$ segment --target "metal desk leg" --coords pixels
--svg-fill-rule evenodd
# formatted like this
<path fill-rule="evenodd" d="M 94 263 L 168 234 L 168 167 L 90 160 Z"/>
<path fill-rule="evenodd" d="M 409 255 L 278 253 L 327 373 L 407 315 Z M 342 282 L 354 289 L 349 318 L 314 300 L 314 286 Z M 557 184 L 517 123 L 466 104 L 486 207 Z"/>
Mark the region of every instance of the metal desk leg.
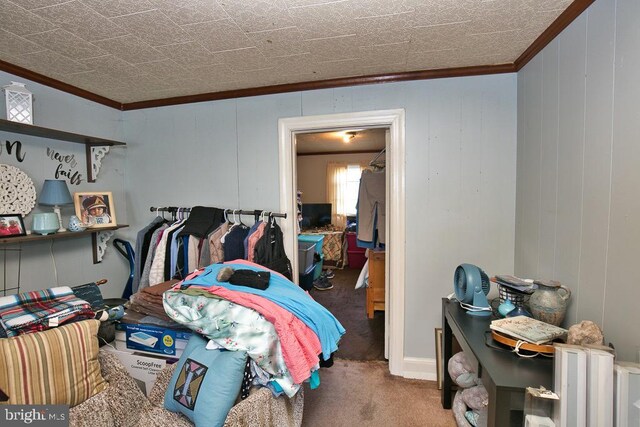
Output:
<path fill-rule="evenodd" d="M 443 384 L 441 392 L 441 404 L 444 409 L 451 409 L 452 405 L 452 388 L 453 382 L 448 373 L 448 360 L 452 357 L 453 343 L 452 345 L 453 335 L 452 330 L 446 318 L 444 306 L 442 311 L 443 347 L 442 359 L 443 375 Z"/>

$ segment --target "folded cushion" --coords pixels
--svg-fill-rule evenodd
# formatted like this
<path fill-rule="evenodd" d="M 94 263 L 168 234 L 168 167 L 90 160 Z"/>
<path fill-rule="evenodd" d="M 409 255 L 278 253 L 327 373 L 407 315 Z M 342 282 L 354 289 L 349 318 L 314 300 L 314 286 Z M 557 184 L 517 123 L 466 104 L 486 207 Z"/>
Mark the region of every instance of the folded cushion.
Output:
<path fill-rule="evenodd" d="M 48 330 L 0 340 L 0 389 L 4 390 L 9 397 L 8 404 L 62 404 L 73 406 L 81 403 L 105 389 L 106 385 L 100 371 L 100 366 L 97 358 L 99 350 L 97 336 L 99 320 L 84 320 Z"/>
<path fill-rule="evenodd" d="M 205 349 L 207 341 L 196 334 L 192 334 L 188 344 L 178 362 L 165 394 L 164 403 L 166 409 L 173 412 L 181 412 L 194 422 L 198 426 L 222 426 L 239 393 L 242 382 L 246 360 L 246 353 L 221 350 L 209 350 Z"/>

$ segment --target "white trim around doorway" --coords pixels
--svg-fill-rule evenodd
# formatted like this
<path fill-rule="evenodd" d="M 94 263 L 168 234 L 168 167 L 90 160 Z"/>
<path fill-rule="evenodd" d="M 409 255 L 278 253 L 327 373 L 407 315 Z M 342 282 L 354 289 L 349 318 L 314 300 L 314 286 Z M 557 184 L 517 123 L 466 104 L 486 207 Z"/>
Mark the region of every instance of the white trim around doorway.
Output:
<path fill-rule="evenodd" d="M 390 138 L 386 150 L 387 193 L 386 214 L 387 245 L 386 268 L 386 300 L 389 359 L 390 374 L 404 376 L 404 335 L 405 253 L 405 109 L 386 110 L 287 118 L 279 119 L 279 163 L 280 185 L 280 210 L 288 215 L 281 224 L 284 235 L 285 250 L 290 255 L 295 280 L 298 276 L 296 185 L 297 180 L 295 134 L 341 128 L 386 127 L 390 129 Z"/>

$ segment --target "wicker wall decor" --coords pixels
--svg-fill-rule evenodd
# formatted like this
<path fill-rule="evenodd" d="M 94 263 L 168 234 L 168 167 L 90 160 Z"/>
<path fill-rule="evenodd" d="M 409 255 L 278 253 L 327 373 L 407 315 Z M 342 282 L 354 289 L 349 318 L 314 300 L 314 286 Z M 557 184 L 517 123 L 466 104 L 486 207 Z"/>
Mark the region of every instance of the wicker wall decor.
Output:
<path fill-rule="evenodd" d="M 36 201 L 36 191 L 33 182 L 29 176 L 17 167 L 0 163 L 0 214 L 5 214 L 20 213 L 24 217 L 34 208 Z"/>

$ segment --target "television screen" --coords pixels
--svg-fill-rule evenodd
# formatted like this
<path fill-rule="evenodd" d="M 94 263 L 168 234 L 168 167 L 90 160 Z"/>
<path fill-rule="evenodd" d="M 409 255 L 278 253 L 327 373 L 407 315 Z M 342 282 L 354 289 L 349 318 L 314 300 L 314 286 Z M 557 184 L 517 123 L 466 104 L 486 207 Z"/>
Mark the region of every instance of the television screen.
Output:
<path fill-rule="evenodd" d="M 302 206 L 302 215 L 301 228 L 306 229 L 325 226 L 331 224 L 332 205 L 329 203 L 304 203 Z"/>

